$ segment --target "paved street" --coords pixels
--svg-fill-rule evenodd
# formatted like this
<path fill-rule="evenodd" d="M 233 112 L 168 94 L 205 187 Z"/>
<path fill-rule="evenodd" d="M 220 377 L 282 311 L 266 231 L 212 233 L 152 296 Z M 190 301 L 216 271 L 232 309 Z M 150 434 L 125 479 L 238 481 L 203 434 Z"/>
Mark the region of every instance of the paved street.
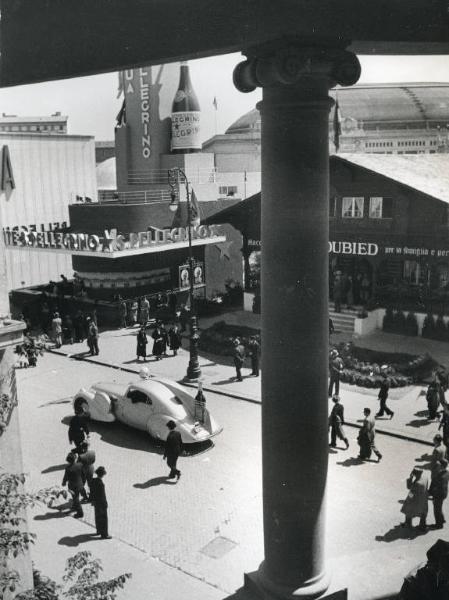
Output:
<path fill-rule="evenodd" d="M 57 578 L 66 557 L 86 547 L 105 560 L 108 575 L 130 570 L 136 573 L 123 598 L 172 598 L 175 589 L 183 589 L 183 598 L 224 598 L 241 586 L 244 572 L 255 570 L 263 556 L 261 500 L 260 435 L 260 406 L 216 393 L 207 392 L 209 409 L 225 428 L 212 449 L 180 459 L 182 478 L 176 485 L 162 478 L 168 472 L 159 449 L 146 435 L 119 424 L 93 424 L 91 437 L 98 464 L 104 465 L 109 473 L 105 479 L 110 505 L 110 531 L 114 539 L 106 542 L 92 541 L 87 535 L 93 524 L 92 508 L 87 505 L 83 524 L 44 507 L 33 511 L 32 529 L 40 535 L 35 554 L 37 567 Z M 351 581 L 351 600 L 378 597 L 398 588 L 404 574 L 424 557 L 425 549 L 444 532 L 431 531 L 421 536 L 398 527 L 401 518 L 399 501 L 406 497 L 405 480 L 414 464 L 426 465 L 426 445 L 378 435 L 378 446 L 384 455 L 382 463 L 360 463 L 353 458 L 357 455 L 356 428 L 347 427 L 351 446 L 349 451 L 338 450 L 331 453 L 328 486 L 328 513 L 327 552 L 334 569 L 334 585 Z M 74 360 L 47 353 L 35 369 L 17 370 L 25 463 L 31 489 L 61 483 L 65 455 L 68 451 L 67 420 L 72 413 L 70 398 L 79 388 L 100 380 L 131 381 L 136 375 L 102 366 Z M 353 401 L 364 405 L 367 399 L 354 393 Z M 166 365 L 177 359 L 166 359 L 158 365 Z"/>

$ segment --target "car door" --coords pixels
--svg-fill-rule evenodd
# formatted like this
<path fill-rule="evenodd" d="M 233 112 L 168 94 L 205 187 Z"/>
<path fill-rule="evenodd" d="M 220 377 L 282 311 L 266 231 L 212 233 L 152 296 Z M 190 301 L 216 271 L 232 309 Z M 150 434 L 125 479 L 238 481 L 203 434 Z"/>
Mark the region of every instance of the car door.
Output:
<path fill-rule="evenodd" d="M 147 423 L 153 413 L 154 408 L 152 399 L 147 393 L 132 386 L 130 386 L 122 400 L 121 405 L 121 420 L 131 426 L 141 430 L 147 430 Z"/>

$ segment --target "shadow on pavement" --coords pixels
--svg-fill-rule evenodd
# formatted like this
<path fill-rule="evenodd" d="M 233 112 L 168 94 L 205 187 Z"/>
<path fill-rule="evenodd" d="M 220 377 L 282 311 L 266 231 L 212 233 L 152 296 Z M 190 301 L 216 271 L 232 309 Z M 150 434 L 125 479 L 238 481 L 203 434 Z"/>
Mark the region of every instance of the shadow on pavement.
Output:
<path fill-rule="evenodd" d="M 59 545 L 63 545 L 71 547 L 75 547 L 83 543 L 95 541 L 99 541 L 101 539 L 94 533 L 90 533 L 88 534 L 81 534 L 73 537 L 67 536 L 61 538 L 58 542 Z"/>
<path fill-rule="evenodd" d="M 64 398 L 51 401 L 45 403 L 38 406 L 38 408 L 50 406 L 54 405 L 65 404 L 71 403 L 72 398 L 70 397 L 64 397 Z"/>
<path fill-rule="evenodd" d="M 37 515 L 34 516 L 33 520 L 40 521 L 46 521 L 51 519 L 55 519 L 62 518 L 70 516 L 71 512 L 64 512 L 61 510 L 57 510 L 59 511 L 48 512 L 43 514 Z"/>
<path fill-rule="evenodd" d="M 432 422 L 426 419 L 415 419 L 411 421 L 407 423 L 406 422 L 406 426 L 415 427 L 413 428 L 418 428 L 431 424 Z"/>
<path fill-rule="evenodd" d="M 65 467 L 68 465 L 65 463 L 61 464 L 55 465 L 45 468 L 47 469 L 42 470 L 41 473 L 44 474 L 50 473 L 58 471 L 65 469 Z"/>
<path fill-rule="evenodd" d="M 337 461 L 336 465 L 340 465 L 345 467 L 349 467 L 353 466 L 362 465 L 366 462 L 376 462 L 378 461 L 364 460 L 363 460 L 357 457 L 352 457 L 340 462 Z"/>
<path fill-rule="evenodd" d="M 417 527 L 412 528 L 403 526 L 399 524 L 391 529 L 383 535 L 375 536 L 375 540 L 379 542 L 386 542 L 388 543 L 402 539 L 409 540 L 413 540 L 418 537 L 425 535 L 429 530 L 422 530 Z"/>
<path fill-rule="evenodd" d="M 70 354 L 67 355 L 68 358 L 76 360 L 81 360 L 87 357 L 88 357 L 92 356 L 89 350 L 85 351 L 83 351 L 78 353 Z"/>
<path fill-rule="evenodd" d="M 133 484 L 134 488 L 142 489 L 146 489 L 157 486 L 163 484 L 173 485 L 177 483 L 177 481 L 173 479 L 169 479 L 168 476 L 158 476 L 147 481 L 143 483 L 137 483 Z"/>
<path fill-rule="evenodd" d="M 427 417 L 428 415 L 428 410 L 421 410 L 414 413 L 414 416 L 421 417 Z"/>

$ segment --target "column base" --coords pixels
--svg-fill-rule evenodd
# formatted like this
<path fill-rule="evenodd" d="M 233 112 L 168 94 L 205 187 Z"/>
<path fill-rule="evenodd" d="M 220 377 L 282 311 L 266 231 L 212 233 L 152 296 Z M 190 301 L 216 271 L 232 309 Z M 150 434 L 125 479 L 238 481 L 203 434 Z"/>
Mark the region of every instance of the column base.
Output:
<path fill-rule="evenodd" d="M 259 571 L 244 574 L 244 588 L 246 593 L 251 600 L 312 600 L 316 599 L 321 600 L 348 600 L 348 589 L 328 591 L 330 579 L 326 573 L 309 583 L 306 582 L 301 588 L 294 589 L 268 581 L 264 577 Z"/>

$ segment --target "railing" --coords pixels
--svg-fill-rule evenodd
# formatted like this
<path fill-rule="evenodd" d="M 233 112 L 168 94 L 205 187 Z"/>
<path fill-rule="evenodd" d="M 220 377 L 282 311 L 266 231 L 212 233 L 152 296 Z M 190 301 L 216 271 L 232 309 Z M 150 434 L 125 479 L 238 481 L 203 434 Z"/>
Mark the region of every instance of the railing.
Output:
<path fill-rule="evenodd" d="M 98 200 L 100 204 L 110 203 L 131 204 L 142 203 L 140 204 L 153 203 L 166 203 L 170 201 L 170 193 L 168 189 L 141 190 L 120 192 L 109 190 L 99 191 Z"/>
<path fill-rule="evenodd" d="M 141 170 L 132 170 L 128 172 L 128 184 L 133 185 L 156 184 L 167 184 L 170 168 L 165 169 Z M 199 184 L 216 183 L 216 168 L 197 168 L 195 169 L 186 169 L 186 174 L 190 184 Z"/>

